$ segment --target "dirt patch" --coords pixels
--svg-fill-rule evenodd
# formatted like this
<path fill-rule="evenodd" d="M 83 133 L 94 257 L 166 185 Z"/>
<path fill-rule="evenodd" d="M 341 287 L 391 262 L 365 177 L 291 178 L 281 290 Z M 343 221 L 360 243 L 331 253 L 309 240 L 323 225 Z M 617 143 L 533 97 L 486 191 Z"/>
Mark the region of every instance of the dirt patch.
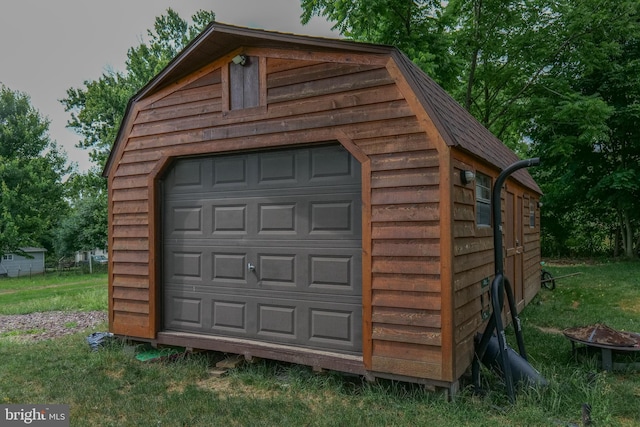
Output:
<path fill-rule="evenodd" d="M 563 334 L 562 330 L 556 328 L 546 327 L 542 327 L 536 326 L 536 328 L 542 332 L 557 335 L 561 335 Z"/>
<path fill-rule="evenodd" d="M 640 299 L 635 298 L 637 299 L 627 299 L 620 302 L 620 307 L 623 311 L 632 313 L 633 314 L 640 314 Z"/>
<path fill-rule="evenodd" d="M 105 311 L 73 312 L 52 311 L 50 312 L 39 312 L 27 314 L 13 315 L 0 315 L 0 338 L 5 337 L 10 337 L 15 340 L 24 341 L 39 341 L 58 337 L 83 331 L 96 326 L 107 321 L 107 315 Z"/>

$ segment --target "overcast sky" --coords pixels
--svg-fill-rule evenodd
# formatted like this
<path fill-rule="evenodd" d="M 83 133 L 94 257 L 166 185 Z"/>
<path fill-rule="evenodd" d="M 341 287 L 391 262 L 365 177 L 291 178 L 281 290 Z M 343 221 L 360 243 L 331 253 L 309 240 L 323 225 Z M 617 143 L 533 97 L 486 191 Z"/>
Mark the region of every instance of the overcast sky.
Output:
<path fill-rule="evenodd" d="M 66 88 L 83 86 L 84 81 L 98 79 L 107 68 L 123 71 L 128 48 L 139 44 L 142 39 L 146 40 L 146 30 L 152 28 L 156 16 L 162 15 L 170 6 L 184 19 L 189 19 L 199 8 L 215 12 L 217 21 L 230 24 L 292 33 L 330 37 L 338 37 L 337 33 L 331 33 L 331 24 L 321 19 L 315 19 L 306 26 L 300 24 L 300 0 L 101 0 L 3 0 L 0 4 L 0 82 L 11 89 L 27 93 L 31 98 L 32 105 L 51 121 L 49 134 L 68 153 L 70 160 L 77 162 L 81 170 L 86 170 L 90 165 L 87 152 L 73 147 L 81 138 L 65 126 L 70 117 L 58 100 L 66 97 Z"/>

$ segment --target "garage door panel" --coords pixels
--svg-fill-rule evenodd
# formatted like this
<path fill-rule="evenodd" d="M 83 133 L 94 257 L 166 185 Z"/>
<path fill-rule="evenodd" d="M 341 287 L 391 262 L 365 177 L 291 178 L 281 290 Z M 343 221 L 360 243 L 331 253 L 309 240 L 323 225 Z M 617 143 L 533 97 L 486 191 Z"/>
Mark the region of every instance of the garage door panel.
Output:
<path fill-rule="evenodd" d="M 347 300 L 343 302 L 329 301 L 310 301 L 288 298 L 288 294 L 226 294 L 220 289 L 215 296 L 202 292 L 190 292 L 170 288 L 165 302 L 169 303 L 165 311 L 165 327 L 176 331 L 195 332 L 242 338 L 249 338 L 321 349 L 330 349 L 356 354 L 361 351 L 361 310 L 359 306 Z"/>
<path fill-rule="evenodd" d="M 257 254 L 258 259 L 256 273 L 258 282 L 258 286 L 263 285 L 268 285 L 281 287 L 296 288 L 296 267 L 298 263 L 298 257 L 294 254 Z"/>
<path fill-rule="evenodd" d="M 184 252 L 179 250 L 171 251 L 169 258 L 170 262 L 168 272 L 168 276 L 174 280 L 196 280 L 201 281 L 203 277 L 202 266 L 202 252 Z"/>
<path fill-rule="evenodd" d="M 285 233 L 291 235 L 296 233 L 296 207 L 300 203 L 290 202 L 288 203 L 280 203 L 260 204 L 258 207 L 258 233 L 267 233 L 271 234 L 278 233 Z"/>
<path fill-rule="evenodd" d="M 201 191 L 209 186 L 207 178 L 210 172 L 210 162 L 204 162 L 200 159 L 184 159 L 176 163 L 171 169 L 164 182 L 170 193 L 187 192 L 194 192 Z"/>
<path fill-rule="evenodd" d="M 257 334 L 260 336 L 265 336 L 283 338 L 295 341 L 297 338 L 296 331 L 300 331 L 300 327 L 296 325 L 296 305 L 275 305 L 262 302 L 258 304 L 257 320 L 258 327 Z"/>
<path fill-rule="evenodd" d="M 354 216 L 355 205 L 352 201 L 335 201 L 331 202 L 312 202 L 310 206 L 310 221 L 309 234 L 325 234 L 329 233 L 342 234 L 353 234 L 357 225 Z"/>
<path fill-rule="evenodd" d="M 247 303 L 221 300 L 217 300 L 213 299 L 211 304 L 212 308 L 212 320 L 211 329 L 224 330 L 236 334 L 240 333 L 245 335 L 247 334 Z"/>
<path fill-rule="evenodd" d="M 359 176 L 355 176 L 355 173 L 360 171 L 354 167 L 355 161 L 347 151 L 336 147 L 324 147 L 310 152 L 310 181 L 315 182 L 329 183 L 336 181 L 343 185 L 347 183 L 359 183 Z"/>
<path fill-rule="evenodd" d="M 233 281 L 243 283 L 247 283 L 247 258 L 246 254 L 238 253 L 226 253 L 214 252 L 211 254 L 212 264 L 212 281 Z"/>
<path fill-rule="evenodd" d="M 216 159 L 211 159 L 213 172 L 212 187 L 215 191 L 227 191 L 231 189 L 236 190 L 249 187 L 250 183 L 248 160 L 248 156 L 244 155 L 236 155 L 231 157 L 224 156 Z"/>
<path fill-rule="evenodd" d="M 212 206 L 212 227 L 211 234 L 245 234 L 248 232 L 247 225 L 247 206 L 239 204 L 237 205 Z"/>
<path fill-rule="evenodd" d="M 202 308 L 202 299 L 194 295 L 190 297 L 186 297 L 181 295 L 172 295 L 168 301 L 171 304 L 166 304 L 167 314 L 170 320 L 171 326 L 175 328 L 199 329 L 203 329 Z"/>
<path fill-rule="evenodd" d="M 315 255 L 310 255 L 310 274 L 309 287 L 317 291 L 321 291 L 325 290 L 332 293 L 339 292 L 347 292 L 353 294 L 357 294 L 360 290 L 352 285 L 358 282 L 357 278 L 358 274 L 355 270 L 359 264 L 353 256 Z"/>
<path fill-rule="evenodd" d="M 177 161 L 167 176 L 164 188 L 163 279 L 164 325 L 167 329 L 225 336 L 306 347 L 359 355 L 362 349 L 362 275 L 360 165 L 340 146 L 319 147 L 228 155 Z"/>
<path fill-rule="evenodd" d="M 298 166 L 298 158 L 300 154 L 294 151 L 286 151 L 284 152 L 266 153 L 258 158 L 258 186 L 266 184 L 270 185 L 277 184 L 285 184 L 291 186 L 298 186 L 302 171 Z"/>

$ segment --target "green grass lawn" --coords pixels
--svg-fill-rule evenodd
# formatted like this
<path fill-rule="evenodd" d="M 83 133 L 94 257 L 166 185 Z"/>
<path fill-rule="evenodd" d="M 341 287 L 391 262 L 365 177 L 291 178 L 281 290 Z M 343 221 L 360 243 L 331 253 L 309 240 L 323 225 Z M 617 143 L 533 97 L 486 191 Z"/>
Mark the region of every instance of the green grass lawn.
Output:
<path fill-rule="evenodd" d="M 33 312 L 52 311 L 82 311 L 107 310 L 107 274 L 81 275 L 76 274 L 66 275 L 51 274 L 37 276 L 20 278 L 0 279 L 0 314 L 24 314 Z"/>
<path fill-rule="evenodd" d="M 162 363 L 139 362 L 134 356 L 135 349 L 119 341 L 96 352 L 91 352 L 85 340 L 89 332 L 37 343 L 22 343 L 0 340 L 0 404 L 19 403 L 62 403 L 71 406 L 71 425 L 78 426 L 434 426 L 556 426 L 581 425 L 581 405 L 588 402 L 592 408 L 592 418 L 595 426 L 640 426 L 640 372 L 628 371 L 609 373 L 598 370 L 594 357 L 573 357 L 569 341 L 560 333 L 563 328 L 602 322 L 614 328 L 640 332 L 640 262 L 627 262 L 593 265 L 552 265 L 547 267 L 557 276 L 580 271 L 582 275 L 559 279 L 555 291 L 542 290 L 522 314 L 525 340 L 532 364 L 551 382 L 545 389 L 520 389 L 515 405 L 509 404 L 501 381 L 489 371 L 483 370 L 482 379 L 488 393 L 477 397 L 465 386 L 453 402 L 446 402 L 441 395 L 411 384 L 383 381 L 370 384 L 360 378 L 336 373 L 315 374 L 305 367 L 269 361 L 243 365 L 221 378 L 211 376 L 208 369 L 225 355 L 210 352 L 194 354 L 181 360 Z M 4 312 L 13 312 L 12 306 L 22 305 L 19 298 L 6 299 L 2 291 L 21 289 L 30 297 L 38 286 L 46 292 L 59 292 L 43 283 L 8 287 L 0 280 L 0 306 Z M 61 284 L 68 292 L 57 294 L 63 301 L 68 295 L 77 301 L 68 305 L 85 310 L 94 309 L 88 298 L 82 297 L 73 280 Z M 87 283 L 87 288 L 104 286 L 104 277 L 102 285 Z"/>

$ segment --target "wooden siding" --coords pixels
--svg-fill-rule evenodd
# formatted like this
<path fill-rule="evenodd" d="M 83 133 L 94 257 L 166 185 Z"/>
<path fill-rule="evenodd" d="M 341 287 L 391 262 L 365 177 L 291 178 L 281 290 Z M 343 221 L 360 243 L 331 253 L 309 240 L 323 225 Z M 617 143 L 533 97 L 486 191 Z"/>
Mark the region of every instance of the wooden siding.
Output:
<path fill-rule="evenodd" d="M 324 142 L 339 140 L 365 164 L 363 180 L 363 224 L 368 228 L 363 235 L 363 301 L 365 305 L 363 323 L 363 360 L 367 370 L 406 376 L 439 380 L 443 379 L 442 324 L 443 300 L 441 295 L 440 158 L 443 148 L 436 130 L 417 118 L 409 102 L 388 69 L 387 58 L 368 57 L 366 62 L 355 64 L 351 56 L 330 55 L 330 63 L 324 53 L 320 60 L 304 51 L 305 61 L 293 58 L 291 51 L 279 57 L 277 50 L 263 51 L 252 49 L 247 54 L 261 58 L 263 68 L 261 106 L 247 110 L 226 111 L 228 91 L 225 81 L 227 60 L 215 62 L 181 81 L 140 101 L 133 107 L 132 122 L 125 124 L 125 141 L 116 155 L 110 175 L 110 247 L 112 263 L 110 274 L 110 329 L 117 334 L 145 338 L 155 338 L 161 313 L 157 301 L 161 280 L 156 262 L 159 252 L 156 187 L 160 174 L 175 157 Z"/>
<path fill-rule="evenodd" d="M 454 181 L 453 196 L 454 270 L 453 284 L 454 292 L 454 328 L 456 377 L 461 376 L 472 361 L 474 349 L 474 337 L 477 332 L 483 332 L 487 322 L 482 317 L 482 312 L 490 309 L 490 286 L 482 287 L 482 279 L 488 279 L 490 283 L 494 276 L 493 227 L 478 227 L 475 223 L 475 183 L 463 185 L 460 180 L 460 171 L 465 170 L 480 171 L 495 180 L 500 171 L 491 168 L 463 153 L 453 151 L 453 171 Z M 524 295 L 517 302 L 519 311 L 536 295 L 540 288 L 540 238 L 539 209 L 536 209 L 536 224 L 534 228 L 529 228 L 529 203 L 536 203 L 539 195 L 508 179 L 506 184 L 511 192 L 523 199 L 522 217 L 520 221 L 524 238 L 522 260 Z M 505 191 L 502 191 L 502 220 L 506 221 Z M 515 289 L 513 278 L 508 278 Z"/>

